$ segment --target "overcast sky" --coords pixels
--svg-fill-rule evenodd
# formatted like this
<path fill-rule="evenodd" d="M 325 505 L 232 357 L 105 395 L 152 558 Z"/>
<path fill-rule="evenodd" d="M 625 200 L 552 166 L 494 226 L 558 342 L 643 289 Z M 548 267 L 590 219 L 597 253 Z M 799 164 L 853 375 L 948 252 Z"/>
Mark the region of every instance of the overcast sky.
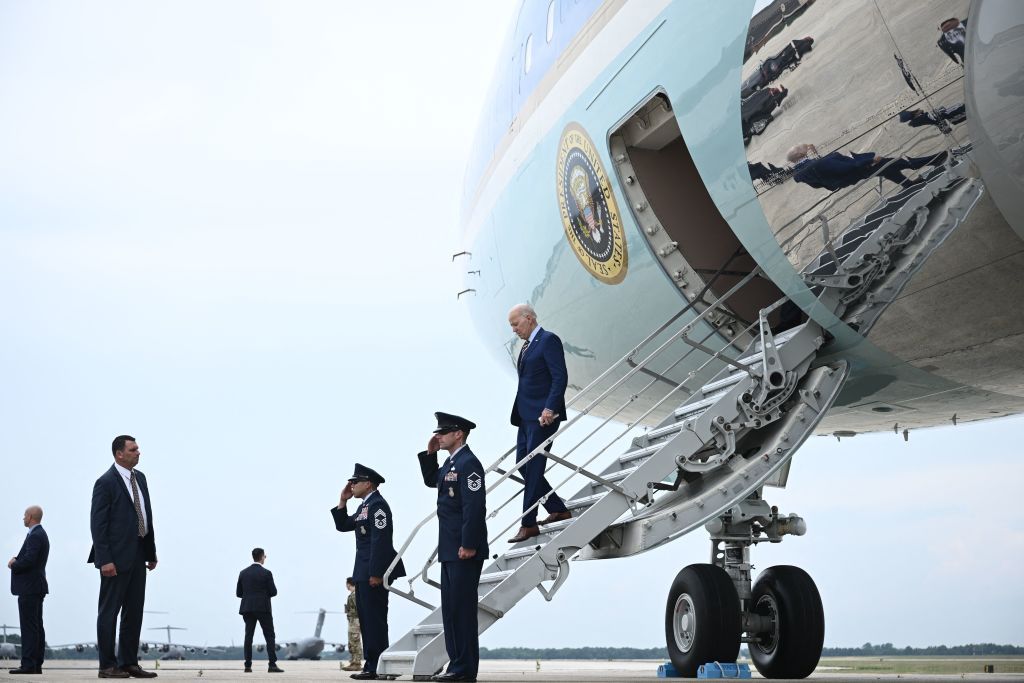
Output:
<path fill-rule="evenodd" d="M 87 563 L 91 484 L 111 463 L 109 442 L 119 432 L 137 436 L 151 490 L 160 565 L 149 578 L 147 606 L 146 626 L 181 625 L 181 641 L 224 645 L 243 636 L 233 584 L 253 545 L 264 546 L 281 592 L 274 604 L 281 640 L 311 635 L 317 607 L 341 611 L 355 540 L 334 530 L 329 511 L 356 461 L 373 466 L 389 480 L 381 489 L 394 509 L 399 540 L 434 509 L 433 492 L 422 486 L 415 457 L 430 435 L 435 409 L 464 414 L 480 424 L 470 443 L 485 462 L 512 445 L 515 434 L 507 420 L 515 379 L 480 343 L 455 295 L 461 282 L 449 256 L 459 250 L 458 210 L 463 168 L 500 45 L 517 3 L 503 2 L 341 2 L 7 3 L 0 5 L 0 371 L 0 551 L 14 556 L 22 542 L 21 513 L 28 504 L 42 504 L 52 545 L 45 619 L 50 644 L 93 640 L 99 572 Z M 892 434 L 811 440 L 796 458 L 788 490 L 768 492 L 769 502 L 806 517 L 809 535 L 753 552 L 755 565 L 797 564 L 809 570 L 824 594 L 827 646 L 890 641 L 902 646 L 989 641 L 1022 644 L 1024 513 L 1016 501 L 1023 476 L 1020 417 L 999 422 L 910 433 L 909 444 Z M 574 565 L 570 580 L 550 605 L 534 593 L 481 638 L 483 646 L 663 645 L 666 591 L 679 568 L 709 558 L 707 535 L 701 531 L 642 557 Z M 392 597 L 392 640 L 425 615 L 421 608 Z M 435 541 L 433 525 L 416 542 L 407 564 L 418 569 Z M 0 599 L 0 623 L 17 624 L 16 599 Z M 333 615 L 324 628 L 328 639 L 344 640 L 344 616 Z"/>

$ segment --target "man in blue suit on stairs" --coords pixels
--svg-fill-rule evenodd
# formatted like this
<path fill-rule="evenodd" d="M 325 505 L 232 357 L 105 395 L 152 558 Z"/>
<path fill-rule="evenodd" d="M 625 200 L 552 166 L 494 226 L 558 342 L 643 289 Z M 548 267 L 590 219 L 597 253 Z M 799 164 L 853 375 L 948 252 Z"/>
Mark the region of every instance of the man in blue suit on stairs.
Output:
<path fill-rule="evenodd" d="M 39 506 L 31 506 L 25 510 L 23 521 L 29 531 L 17 556 L 9 560 L 8 567 L 11 571 L 11 592 L 18 597 L 22 652 L 20 667 L 8 671 L 12 674 L 40 674 L 44 657 L 45 635 L 43 624 L 43 602 L 48 590 L 45 569 L 50 548 L 47 535 L 41 524 L 43 512 Z"/>
<path fill-rule="evenodd" d="M 557 432 L 559 423 L 565 420 L 566 410 L 564 396 L 568 381 L 562 342 L 557 335 L 540 327 L 534 309 L 526 304 L 518 304 L 510 310 L 508 320 L 513 332 L 524 341 L 517 360 L 518 386 L 511 413 L 511 423 L 518 427 L 517 444 L 517 463 Z M 560 497 L 552 489 L 544 475 L 547 459 L 539 453 L 518 471 L 525 482 L 523 505 L 524 515 L 519 532 L 508 542 L 517 543 L 539 535 L 536 507 L 526 513 L 542 496 L 549 495 L 543 504 L 549 515 L 538 524 L 544 525 L 572 518 L 571 514 Z M 550 451 L 550 442 L 544 451 Z"/>

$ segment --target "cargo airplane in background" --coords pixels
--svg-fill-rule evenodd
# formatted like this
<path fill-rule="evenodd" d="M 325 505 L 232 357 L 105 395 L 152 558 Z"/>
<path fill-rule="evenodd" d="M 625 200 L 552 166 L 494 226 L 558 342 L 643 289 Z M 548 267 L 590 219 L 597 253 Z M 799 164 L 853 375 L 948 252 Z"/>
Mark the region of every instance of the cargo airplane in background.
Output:
<path fill-rule="evenodd" d="M 706 661 L 734 661 L 742 642 L 765 678 L 801 678 L 815 670 L 824 641 L 824 611 L 815 582 L 798 566 L 775 566 L 751 575 L 753 547 L 804 533 L 805 521 L 770 505 L 770 487 L 785 487 L 797 448 L 812 434 L 854 435 L 981 421 L 1024 412 L 1024 48 L 1024 3 L 1004 0 L 938 0 L 927 3 L 675 0 L 525 0 L 518 11 L 501 56 L 464 183 L 462 240 L 453 261 L 465 274 L 460 293 L 485 343 L 513 371 L 519 348 L 505 318 L 513 303 L 528 301 L 564 342 L 572 402 L 547 473 L 574 516 L 495 557 L 481 575 L 478 617 L 481 633 L 536 588 L 550 601 L 569 576 L 572 561 L 623 557 L 643 552 L 703 527 L 712 537 L 712 562 L 684 567 L 670 585 L 665 614 L 666 643 L 675 669 L 689 677 Z M 437 553 L 410 574 L 409 589 L 389 583 L 390 589 L 432 611 L 381 656 L 377 674 L 431 676 L 446 662 L 441 612 L 415 584 L 438 585 L 430 573 Z M 510 486 L 515 449 L 489 465 L 488 490 Z M 505 503 L 490 530 L 496 541 L 518 526 L 517 510 Z M 768 77 L 752 78 L 769 58 L 777 66 Z M 502 491 L 492 501 L 519 500 Z"/>

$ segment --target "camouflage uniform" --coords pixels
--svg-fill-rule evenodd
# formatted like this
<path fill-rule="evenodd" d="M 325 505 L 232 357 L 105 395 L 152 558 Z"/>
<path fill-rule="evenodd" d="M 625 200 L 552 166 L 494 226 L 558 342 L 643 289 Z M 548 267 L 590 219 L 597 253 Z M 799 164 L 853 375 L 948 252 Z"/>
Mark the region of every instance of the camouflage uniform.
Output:
<path fill-rule="evenodd" d="M 345 610 L 348 620 L 348 647 L 350 655 L 350 661 L 351 665 L 361 665 L 362 659 L 362 651 L 360 635 L 360 624 L 356 606 L 355 591 L 349 593 L 346 604 Z"/>

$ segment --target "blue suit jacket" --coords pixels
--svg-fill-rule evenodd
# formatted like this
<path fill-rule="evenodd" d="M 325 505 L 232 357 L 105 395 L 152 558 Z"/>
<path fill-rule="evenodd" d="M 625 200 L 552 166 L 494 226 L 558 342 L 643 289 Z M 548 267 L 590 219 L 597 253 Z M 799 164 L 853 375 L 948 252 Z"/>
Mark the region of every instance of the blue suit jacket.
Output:
<path fill-rule="evenodd" d="M 48 595 L 48 586 L 45 569 L 48 558 L 49 546 L 48 536 L 41 525 L 37 525 L 28 534 L 11 568 L 11 594 L 16 595 Z"/>
<path fill-rule="evenodd" d="M 99 568 L 105 564 L 113 562 L 118 572 L 128 571 L 134 564 L 138 542 L 138 522 L 133 500 L 122 478 L 113 464 L 95 483 L 92 498 L 90 523 L 93 545 L 87 561 Z M 143 540 L 144 557 L 147 562 L 157 562 L 151 499 L 145 475 L 136 469 L 136 479 L 144 500 L 144 506 L 148 523 L 147 533 Z"/>
<path fill-rule="evenodd" d="M 336 507 L 331 509 L 337 530 L 343 532 L 356 531 L 356 554 L 352 576 L 354 581 L 367 581 L 372 576 L 381 578 L 397 554 L 393 544 L 393 520 L 390 507 L 379 491 L 374 491 L 363 500 L 353 515 L 349 516 L 346 507 L 339 511 Z M 406 575 L 403 561 L 399 561 L 389 579 L 389 583 Z"/>
<path fill-rule="evenodd" d="M 556 423 L 566 420 L 566 410 L 564 397 L 568 381 L 568 375 L 565 363 L 563 346 L 559 337 L 552 332 L 539 328 L 533 342 L 528 347 L 518 368 L 519 375 L 517 393 L 511 410 L 511 423 L 516 426 L 527 421 L 536 422 L 546 407 L 557 414 Z"/>
<path fill-rule="evenodd" d="M 272 613 L 271 604 L 271 598 L 277 595 L 277 589 L 271 572 L 258 563 L 254 563 L 240 572 L 236 587 L 236 597 L 241 599 L 239 614 L 256 613 Z"/>
<path fill-rule="evenodd" d="M 475 560 L 485 560 L 489 552 L 486 525 L 486 489 L 483 466 L 467 445 L 457 452 L 454 458 L 448 457 L 439 468 L 436 453 L 420 452 L 418 456 L 425 485 L 438 490 L 437 500 L 439 524 L 438 559 L 443 562 L 458 561 L 458 547 L 476 550 Z"/>
<path fill-rule="evenodd" d="M 874 153 L 870 152 L 853 154 L 848 156 L 837 152 L 832 152 L 818 159 L 805 159 L 795 166 L 794 179 L 815 188 L 835 191 L 854 184 L 869 177 L 874 170 Z"/>

